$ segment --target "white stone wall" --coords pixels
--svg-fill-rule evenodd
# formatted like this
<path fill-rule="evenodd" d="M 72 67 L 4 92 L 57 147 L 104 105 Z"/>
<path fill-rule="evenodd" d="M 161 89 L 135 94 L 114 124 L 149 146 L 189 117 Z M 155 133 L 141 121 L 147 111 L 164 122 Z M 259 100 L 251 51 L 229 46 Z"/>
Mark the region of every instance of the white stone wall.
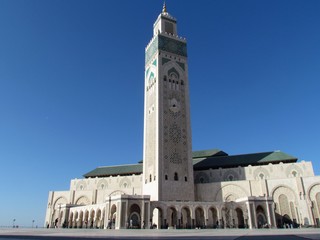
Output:
<path fill-rule="evenodd" d="M 297 177 L 310 177 L 314 176 L 314 174 L 311 162 L 302 161 L 297 163 L 288 163 L 272 164 L 257 166 L 240 167 L 235 168 L 217 169 L 212 169 L 201 171 L 195 171 L 194 174 L 195 179 L 195 183 L 202 183 L 218 182 L 240 180 L 246 180 L 277 179 L 290 178 L 294 177 L 293 173 Z"/>

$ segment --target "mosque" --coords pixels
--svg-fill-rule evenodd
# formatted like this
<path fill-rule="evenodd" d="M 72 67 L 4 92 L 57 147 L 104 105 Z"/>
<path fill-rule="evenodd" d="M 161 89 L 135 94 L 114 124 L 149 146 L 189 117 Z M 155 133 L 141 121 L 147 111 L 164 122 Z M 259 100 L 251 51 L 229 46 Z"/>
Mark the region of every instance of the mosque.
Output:
<path fill-rule="evenodd" d="M 168 13 L 165 6 L 153 25 L 153 36 L 145 50 L 144 127 L 143 160 L 134 164 L 99 167 L 85 174 L 83 179 L 72 179 L 68 191 L 49 191 L 45 222 L 45 227 L 91 228 L 112 229 L 139 228 L 273 228 L 307 226 L 319 226 L 320 206 L 320 176 L 315 176 L 311 162 L 300 161 L 295 157 L 280 151 L 276 151 L 238 155 L 230 155 L 222 150 L 216 149 L 201 151 L 192 151 L 191 136 L 187 48 L 186 39 L 178 36 L 176 19 Z"/>

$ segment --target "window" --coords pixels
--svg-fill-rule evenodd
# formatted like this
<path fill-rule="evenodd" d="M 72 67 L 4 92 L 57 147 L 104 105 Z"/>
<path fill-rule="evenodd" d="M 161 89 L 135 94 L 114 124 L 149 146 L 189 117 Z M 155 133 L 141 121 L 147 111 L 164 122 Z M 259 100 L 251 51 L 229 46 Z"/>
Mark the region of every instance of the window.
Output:
<path fill-rule="evenodd" d="M 176 171 L 174 174 L 174 180 L 177 181 L 178 181 L 178 173 Z"/>
<path fill-rule="evenodd" d="M 185 175 L 185 182 L 187 182 L 187 177 Z"/>
<path fill-rule="evenodd" d="M 292 171 L 292 173 L 293 177 L 297 177 L 297 172 L 296 171 Z"/>
<path fill-rule="evenodd" d="M 166 81 L 167 81 L 167 77 L 165 75 L 163 80 Z"/>
<path fill-rule="evenodd" d="M 149 180 L 151 183 L 152 181 L 152 175 L 150 173 Z"/>
<path fill-rule="evenodd" d="M 168 180 L 168 175 L 165 175 L 165 180 Z"/>
<path fill-rule="evenodd" d="M 173 34 L 174 27 L 173 23 L 169 22 L 166 21 L 165 24 L 165 32 L 172 34 Z"/>
<path fill-rule="evenodd" d="M 262 181 L 264 178 L 264 174 L 262 173 L 260 173 L 259 176 Z"/>

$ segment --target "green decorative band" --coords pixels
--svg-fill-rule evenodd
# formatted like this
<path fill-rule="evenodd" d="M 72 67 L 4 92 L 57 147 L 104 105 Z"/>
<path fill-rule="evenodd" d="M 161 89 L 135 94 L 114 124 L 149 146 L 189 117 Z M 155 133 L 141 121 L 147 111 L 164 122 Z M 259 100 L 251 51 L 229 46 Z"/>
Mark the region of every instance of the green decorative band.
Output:
<path fill-rule="evenodd" d="M 162 35 L 158 35 L 158 36 L 154 38 L 153 42 L 151 43 L 146 51 L 146 53 L 145 64 L 149 63 L 149 62 L 156 52 L 157 50 L 161 50 L 164 51 L 178 55 L 185 57 L 187 57 L 187 45 L 185 42 L 178 40 L 173 39 Z"/>
<path fill-rule="evenodd" d="M 155 66 L 157 66 L 157 59 L 155 59 L 152 64 Z"/>
<path fill-rule="evenodd" d="M 171 61 L 170 59 L 166 58 L 162 58 L 162 65 L 163 65 L 168 62 Z"/>
<path fill-rule="evenodd" d="M 176 62 L 181 68 L 185 71 L 185 64 L 184 63 Z"/>

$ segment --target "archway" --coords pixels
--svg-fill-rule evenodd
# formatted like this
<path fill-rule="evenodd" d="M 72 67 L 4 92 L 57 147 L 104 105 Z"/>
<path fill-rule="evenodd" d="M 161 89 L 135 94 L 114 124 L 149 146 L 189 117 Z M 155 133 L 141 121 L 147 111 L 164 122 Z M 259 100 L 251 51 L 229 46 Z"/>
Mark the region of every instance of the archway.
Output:
<path fill-rule="evenodd" d="M 205 227 L 205 223 L 204 212 L 202 208 L 201 207 L 197 207 L 195 211 L 195 224 L 196 228 L 203 228 Z"/>
<path fill-rule="evenodd" d="M 89 212 L 90 211 L 86 210 L 84 215 L 84 219 L 81 220 L 83 220 L 83 224 L 81 225 L 85 228 L 88 228 L 89 226 Z"/>
<path fill-rule="evenodd" d="M 70 212 L 68 226 L 68 228 L 72 228 L 73 226 L 73 221 L 74 213 L 72 212 Z"/>
<path fill-rule="evenodd" d="M 102 210 L 98 209 L 96 215 L 96 221 L 95 222 L 96 228 L 100 228 L 101 226 L 101 211 Z"/>
<path fill-rule="evenodd" d="M 206 227 L 211 228 L 217 228 L 219 224 L 218 219 L 217 212 L 216 208 L 212 207 L 210 207 L 208 213 L 208 226 Z"/>
<path fill-rule="evenodd" d="M 237 207 L 235 211 L 236 211 L 237 220 L 237 224 L 238 228 L 245 228 L 244 218 L 242 209 L 238 208 Z"/>
<path fill-rule="evenodd" d="M 256 209 L 256 213 L 257 219 L 258 228 L 262 228 L 266 226 L 267 224 L 267 220 L 265 212 L 263 208 L 261 208 L 263 207 L 259 205 Z"/>
<path fill-rule="evenodd" d="M 95 226 L 94 218 L 95 214 L 95 210 L 91 210 L 90 215 L 89 222 L 89 226 L 90 228 L 94 228 Z"/>
<path fill-rule="evenodd" d="M 115 204 L 114 203 L 111 207 L 110 214 L 110 218 L 108 222 L 108 227 L 106 228 L 110 229 L 114 229 L 115 227 L 116 220 L 116 216 L 117 208 Z"/>
<path fill-rule="evenodd" d="M 183 207 L 181 210 L 181 227 L 183 228 L 190 229 L 191 227 L 191 212 L 189 208 L 187 207 Z"/>
<path fill-rule="evenodd" d="M 130 208 L 129 221 L 129 227 L 132 228 L 140 228 L 141 226 L 140 208 L 137 204 L 136 204 L 132 204 Z"/>
<path fill-rule="evenodd" d="M 177 224 L 177 211 L 174 207 L 170 207 L 167 209 L 168 225 L 170 227 L 176 228 Z"/>
<path fill-rule="evenodd" d="M 162 209 L 158 207 L 154 208 L 152 215 L 152 219 L 151 226 L 154 228 L 159 228 L 157 229 L 164 228 L 163 223 L 163 218 Z"/>
<path fill-rule="evenodd" d="M 83 222 L 83 211 L 80 211 L 80 212 L 77 225 L 78 228 L 82 228 Z"/>
<path fill-rule="evenodd" d="M 77 228 L 77 224 L 78 216 L 79 215 L 77 211 L 74 213 L 73 223 L 72 227 L 75 228 Z"/>

